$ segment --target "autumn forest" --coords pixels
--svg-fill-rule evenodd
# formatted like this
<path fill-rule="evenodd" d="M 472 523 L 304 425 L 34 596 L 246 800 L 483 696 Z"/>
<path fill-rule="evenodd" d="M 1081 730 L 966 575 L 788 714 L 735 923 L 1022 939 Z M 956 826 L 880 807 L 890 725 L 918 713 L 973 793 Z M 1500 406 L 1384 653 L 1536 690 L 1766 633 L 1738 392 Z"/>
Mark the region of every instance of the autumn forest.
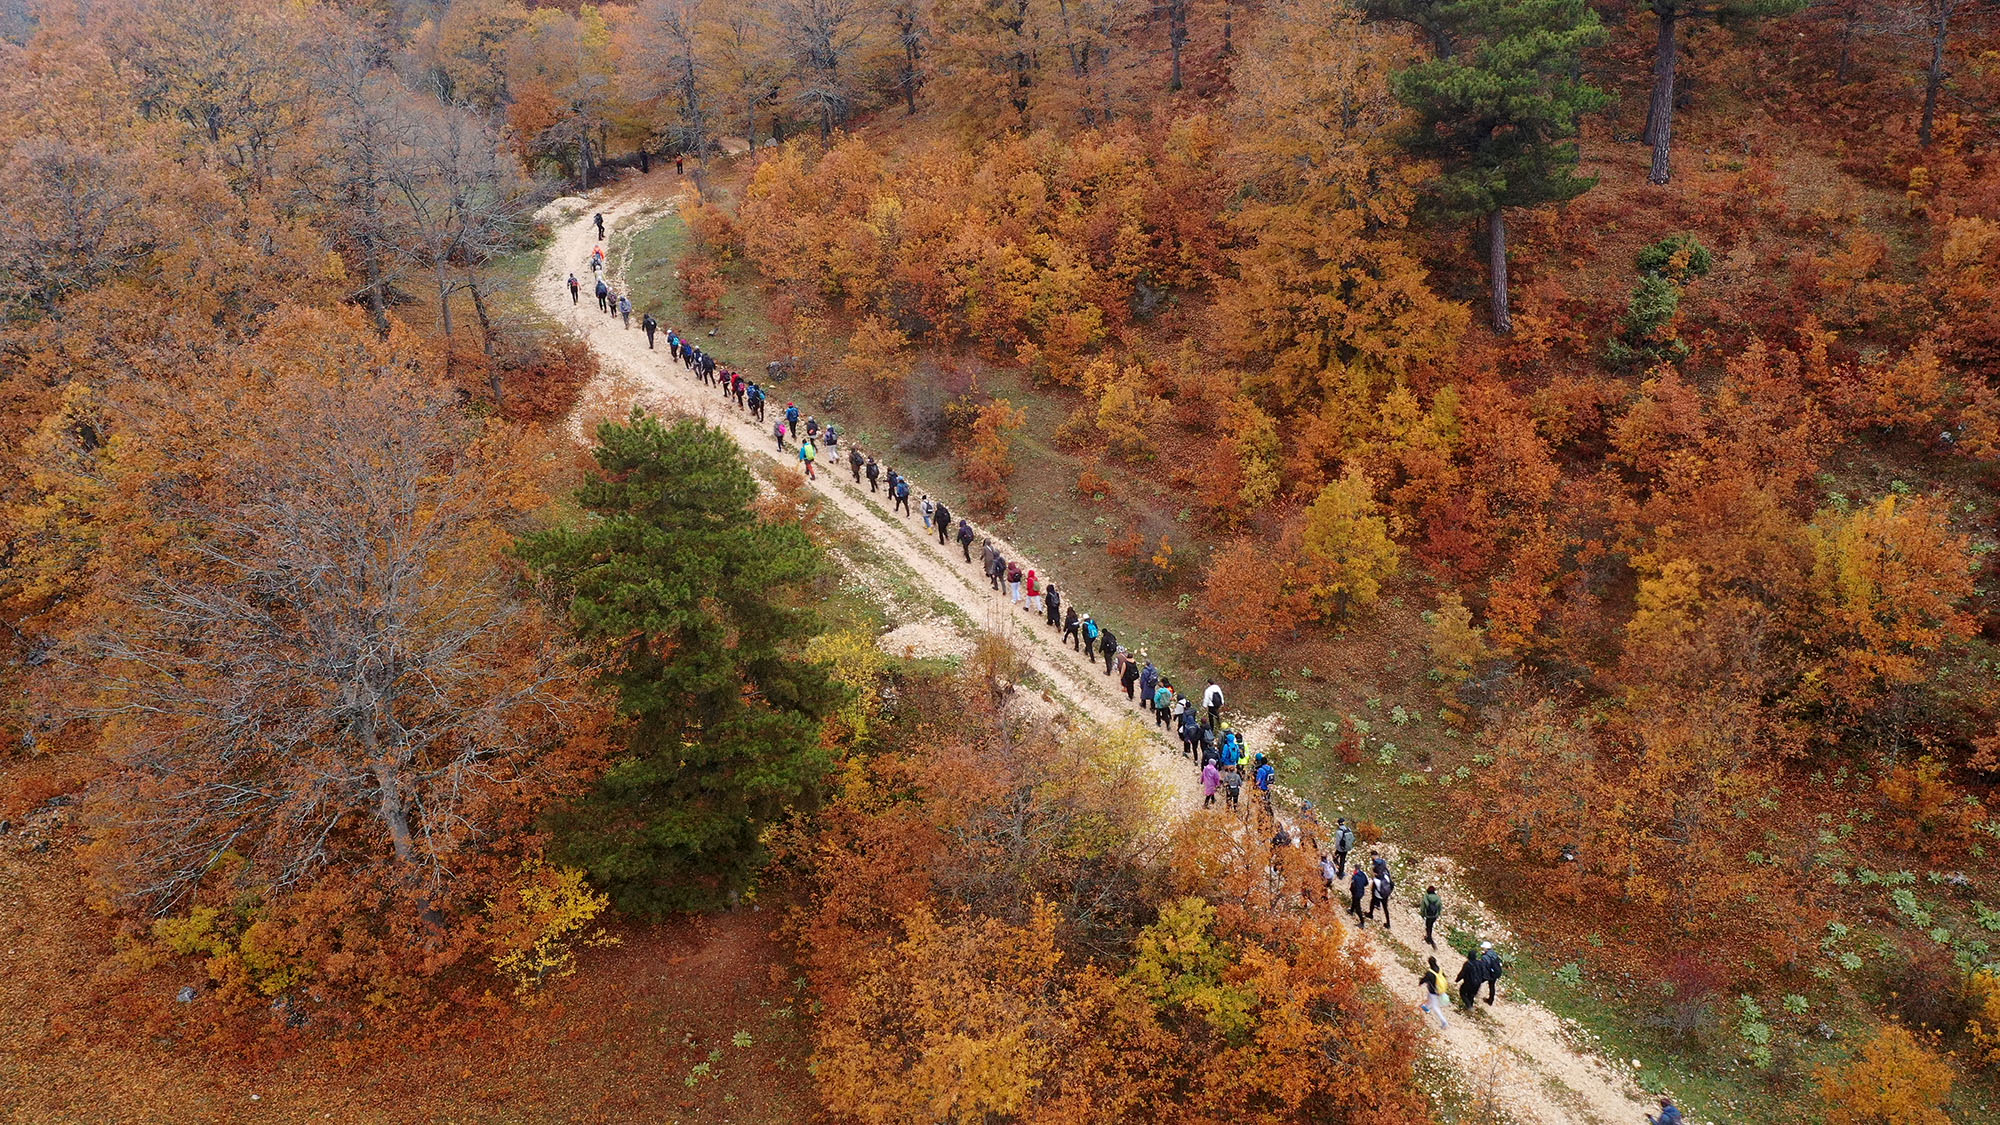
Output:
<path fill-rule="evenodd" d="M 832 1125 L 1618 1125 L 2000 1123 L 2000 6 L 1973 0 L 0 0 L 0 948 L 0 1119 L 27 1122 L 826 1122 Z"/>

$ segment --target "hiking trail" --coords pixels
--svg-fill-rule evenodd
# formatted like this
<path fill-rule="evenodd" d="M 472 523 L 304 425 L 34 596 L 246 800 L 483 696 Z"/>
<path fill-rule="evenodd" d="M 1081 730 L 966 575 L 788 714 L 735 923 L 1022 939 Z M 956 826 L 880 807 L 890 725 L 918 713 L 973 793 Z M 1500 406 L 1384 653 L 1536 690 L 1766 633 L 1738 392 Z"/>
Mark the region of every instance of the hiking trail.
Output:
<path fill-rule="evenodd" d="M 1380 974 L 1385 990 L 1425 1027 L 1422 1042 L 1453 1069 L 1473 1105 L 1489 1105 L 1520 1125 L 1640 1125 L 1655 1106 L 1624 1071 L 1578 1045 L 1584 1033 L 1502 982 L 1498 1005 L 1469 1017 L 1453 1006 L 1448 1031 L 1416 1008 L 1425 996 L 1415 977 L 1426 953 L 1417 902 L 1427 881 L 1437 883 L 1446 902 L 1446 927 L 1477 920 L 1487 934 L 1499 931 L 1488 914 L 1456 885 L 1447 859 L 1424 858 L 1399 867 L 1391 932 L 1374 923 L 1361 929 L 1359 946 Z M 795 466 L 793 453 L 778 454 L 768 429 L 769 413 L 784 408 L 777 391 L 762 425 L 669 357 L 662 324 L 658 349 L 649 352 L 635 303 L 632 327 L 590 305 L 572 304 L 564 280 L 574 271 L 590 292 L 589 253 L 598 242 L 592 216 L 601 209 L 610 230 L 678 206 L 685 184 L 668 167 L 591 196 L 558 198 L 540 212 L 555 232 L 534 283 L 533 300 L 550 319 L 575 331 L 596 353 L 603 370 L 582 394 L 570 426 L 577 440 L 587 443 L 597 421 L 622 418 L 635 403 L 663 415 L 691 414 L 731 435 L 749 456 Z M 1107 724 L 1151 718 L 1124 697 L 1115 680 L 1060 641 L 1058 632 L 990 589 L 977 561 L 966 565 L 956 542 L 941 546 L 919 517 L 891 513 L 887 496 L 854 483 L 844 462 L 827 459 L 813 488 L 870 547 L 902 563 L 931 596 L 958 608 L 963 620 L 1002 630 L 1049 689 L 1088 718 Z M 1162 753 L 1146 756 L 1177 817 L 1200 807 L 1199 781 L 1174 738 L 1161 737 Z M 940 618 L 898 626 L 894 643 L 933 651 L 969 648 L 969 638 L 939 637 L 939 629 L 963 630 L 963 624 Z M 618 282 L 629 258 L 629 240 L 622 252 L 607 244 L 607 278 Z M 1010 558 L 1034 565 L 981 521 L 974 525 Z M 729 359 L 749 377 L 762 371 L 762 357 L 730 354 Z M 1439 961 L 1448 978 L 1457 972 L 1456 956 L 1445 945 Z M 1035 567 L 1061 588 L 1061 572 Z M 1386 842 L 1378 847 L 1396 864 L 1396 849 Z M 1199 684 L 1185 694 L 1198 701 Z"/>

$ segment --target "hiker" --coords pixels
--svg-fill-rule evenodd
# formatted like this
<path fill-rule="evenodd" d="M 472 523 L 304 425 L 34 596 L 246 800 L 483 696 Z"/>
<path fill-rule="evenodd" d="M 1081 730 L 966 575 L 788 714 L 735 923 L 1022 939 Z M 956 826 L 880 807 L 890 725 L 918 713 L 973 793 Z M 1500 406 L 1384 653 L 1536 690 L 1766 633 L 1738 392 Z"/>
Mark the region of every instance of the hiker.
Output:
<path fill-rule="evenodd" d="M 893 468 L 887 468 L 886 473 L 886 486 L 892 502 L 892 512 L 895 506 L 897 486 L 901 478 Z"/>
<path fill-rule="evenodd" d="M 1368 913 L 1370 918 L 1374 917 L 1377 907 L 1381 909 L 1385 929 L 1393 929 L 1390 905 L 1394 884 L 1393 878 L 1387 872 L 1374 876 L 1370 881 L 1370 900 Z"/>
<path fill-rule="evenodd" d="M 1181 713 L 1179 732 L 1182 743 L 1184 757 L 1193 758 L 1201 738 L 1201 730 L 1198 719 L 1192 710 L 1185 710 Z"/>
<path fill-rule="evenodd" d="M 1203 705 L 1207 712 L 1210 727 L 1215 726 L 1219 719 L 1219 714 L 1224 702 L 1223 691 L 1212 679 L 1203 693 Z"/>
<path fill-rule="evenodd" d="M 1152 699 L 1161 677 L 1155 665 L 1148 659 L 1137 676 L 1140 702 L 1141 706 L 1149 708 L 1153 706 Z M 1142 650 L 1139 656 L 1143 659 L 1148 655 Z"/>
<path fill-rule="evenodd" d="M 1108 629 L 1100 629 L 1099 641 L 1100 645 L 1100 651 L 1104 660 L 1105 670 L 1104 674 L 1109 677 L 1112 673 L 1112 667 L 1118 647 L 1116 635 Z"/>
<path fill-rule="evenodd" d="M 861 483 L 864 459 L 861 451 L 857 448 L 850 448 L 848 459 L 851 468 L 854 483 L 858 485 Z"/>
<path fill-rule="evenodd" d="M 1134 689 L 1142 674 L 1136 661 L 1121 650 L 1119 681 L 1129 701 L 1135 698 Z"/>
<path fill-rule="evenodd" d="M 1436 887 L 1432 885 L 1427 887 L 1421 902 L 1421 915 L 1425 924 L 1425 942 L 1433 948 L 1437 948 L 1434 938 L 1434 928 L 1442 913 L 1443 904 Z"/>
<path fill-rule="evenodd" d="M 655 349 L 655 339 L 658 328 L 658 320 L 649 312 L 642 317 L 642 328 L 646 335 L 649 351 Z"/>
<path fill-rule="evenodd" d="M 1018 606 L 1022 600 L 1022 589 L 1023 571 L 1018 560 L 1010 560 L 1004 575 L 1005 587 L 1009 600 Z"/>
<path fill-rule="evenodd" d="M 1504 973 L 1504 962 L 1489 940 L 1481 943 L 1479 958 L 1482 976 L 1487 988 L 1486 1004 L 1490 1007 L 1494 1005 L 1497 988 L 1497 982 Z"/>
<path fill-rule="evenodd" d="M 869 455 L 866 460 L 864 470 L 871 493 L 876 493 L 878 489 L 878 481 L 880 473 L 880 466 L 873 455 Z"/>
<path fill-rule="evenodd" d="M 795 403 L 788 402 L 784 413 L 786 422 L 792 433 L 796 435 L 798 431 L 800 420 L 800 412 Z"/>
<path fill-rule="evenodd" d="M 1221 783 L 1221 773 L 1212 762 L 1202 767 L 1201 780 L 1204 796 L 1203 808 L 1210 808 L 1214 806 L 1217 791 Z"/>
<path fill-rule="evenodd" d="M 605 240 L 605 220 L 601 212 L 594 215 L 594 220 L 598 233 L 599 241 Z"/>
<path fill-rule="evenodd" d="M 568 275 L 567 286 L 572 296 L 573 306 L 578 304 L 580 300 L 580 283 L 575 274 L 572 272 Z"/>
<path fill-rule="evenodd" d="M 1204 760 L 1215 760 L 1219 762 L 1220 758 L 1216 733 L 1213 728 L 1204 724 L 1198 727 L 1199 750 Z"/>
<path fill-rule="evenodd" d="M 608 311 L 609 303 L 610 287 L 600 278 L 597 282 L 594 290 L 598 305 L 601 311 Z"/>
<path fill-rule="evenodd" d="M 1323 893 L 1325 901 L 1330 903 L 1336 900 L 1339 870 L 1330 856 L 1321 852 L 1319 868 L 1323 883 Z"/>
<path fill-rule="evenodd" d="M 1255 785 L 1266 808 L 1270 807 L 1270 789 L 1275 773 L 1275 766 L 1260 754 L 1254 773 Z"/>
<path fill-rule="evenodd" d="M 670 359 L 675 362 L 679 362 L 681 357 L 682 343 L 677 331 L 670 329 L 668 333 L 668 342 Z"/>
<path fill-rule="evenodd" d="M 1462 966 L 1455 979 L 1459 984 L 1459 997 L 1461 1008 L 1470 1013 L 1476 1000 L 1479 987 L 1483 981 L 1482 969 L 1476 954 L 1468 953 Z"/>
<path fill-rule="evenodd" d="M 1226 728 L 1216 734 L 1219 749 L 1218 753 L 1219 759 L 1225 767 L 1238 765 L 1241 760 L 1241 749 L 1232 732 Z"/>
<path fill-rule="evenodd" d="M 1037 614 L 1041 612 L 1041 587 L 1035 570 L 1031 568 L 1024 573 L 1023 586 L 1025 597 L 1025 609 L 1032 614 Z"/>
<path fill-rule="evenodd" d="M 1082 652 L 1088 662 L 1094 665 L 1095 659 L 1094 647 L 1101 635 L 1101 630 L 1099 626 L 1090 615 L 1086 614 L 1083 619 L 1081 628 Z"/>
<path fill-rule="evenodd" d="M 1442 1029 L 1449 1027 L 1445 1012 L 1447 1002 L 1444 996 L 1450 991 L 1435 956 L 1428 958 L 1427 968 L 1418 975 L 1428 994 L 1425 1001 L 1418 1009 L 1436 1016 Z"/>
<path fill-rule="evenodd" d="M 1670 1097 L 1663 1096 L 1659 1099 L 1660 1113 L 1656 1115 L 1645 1115 L 1649 1125 L 1683 1125 L 1684 1118 L 1681 1112 Z"/>
<path fill-rule="evenodd" d="M 924 527 L 928 531 L 932 528 L 933 524 L 934 503 L 926 493 L 921 495 L 919 507 Z"/>
<path fill-rule="evenodd" d="M 976 534 L 972 526 L 968 520 L 960 519 L 958 523 L 957 539 L 961 547 L 964 561 L 970 564 L 970 545 Z"/>
<path fill-rule="evenodd" d="M 1227 808 L 1233 811 L 1238 809 L 1243 778 L 1235 765 L 1228 765 L 1223 768 L 1222 774 L 1225 788 Z"/>
<path fill-rule="evenodd" d="M 988 577 L 991 588 L 998 589 L 996 562 L 999 556 L 999 552 L 989 538 L 982 538 L 982 549 L 981 570 L 982 574 Z"/>
<path fill-rule="evenodd" d="M 777 450 L 781 453 L 785 451 L 786 428 L 781 419 L 773 422 L 773 432 L 776 442 Z"/>
<path fill-rule="evenodd" d="M 821 431 L 821 426 L 813 416 L 807 416 L 805 424 L 805 430 L 808 437 L 816 442 L 820 439 Z"/>
<path fill-rule="evenodd" d="M 807 478 L 811 480 L 815 479 L 815 463 L 817 455 L 816 443 L 810 438 L 808 438 L 799 445 L 798 456 L 803 465 Z"/>
<path fill-rule="evenodd" d="M 741 373 L 737 372 L 732 377 L 733 393 L 738 407 L 742 408 L 745 404 L 745 393 L 746 381 Z"/>
<path fill-rule="evenodd" d="M 941 501 L 936 504 L 933 515 L 934 525 L 937 532 L 939 546 L 948 546 L 950 529 L 953 517 L 948 507 Z"/>
<path fill-rule="evenodd" d="M 1174 700 L 1174 695 L 1170 685 L 1162 681 L 1155 689 L 1152 705 L 1156 727 L 1167 727 L 1169 723 L 1169 716 Z"/>
<path fill-rule="evenodd" d="M 1348 879 L 1348 887 L 1350 895 L 1350 904 L 1348 911 L 1357 919 L 1359 927 L 1365 929 L 1366 917 L 1362 912 L 1361 906 L 1362 896 L 1369 886 L 1368 876 L 1361 866 L 1357 864 Z"/>
<path fill-rule="evenodd" d="M 1082 646 L 1081 627 L 1081 619 L 1073 604 L 1067 611 L 1062 626 L 1062 640 L 1072 644 L 1073 651 L 1081 651 Z"/>
<path fill-rule="evenodd" d="M 674 153 L 674 175 L 679 176 L 683 176 L 687 174 L 686 170 L 681 165 L 681 153 Z"/>
<path fill-rule="evenodd" d="M 909 498 L 910 486 L 907 478 L 898 478 L 896 488 L 896 504 L 901 507 L 905 516 L 911 515 L 911 511 Z"/>
<path fill-rule="evenodd" d="M 629 294 L 620 297 L 618 305 L 619 313 L 622 319 L 624 330 L 629 330 L 630 326 L 632 306 L 629 299 Z"/>
<path fill-rule="evenodd" d="M 1347 859 L 1353 847 L 1355 839 L 1354 832 L 1344 818 L 1339 818 L 1335 839 L 1335 865 L 1345 868 Z"/>
<path fill-rule="evenodd" d="M 837 454 L 839 436 L 834 425 L 829 422 L 823 433 L 823 440 L 828 450 Z"/>
<path fill-rule="evenodd" d="M 1062 623 L 1060 594 L 1057 588 L 1052 584 L 1045 584 L 1043 590 L 1043 601 L 1046 621 L 1049 626 L 1055 628 L 1061 628 Z"/>

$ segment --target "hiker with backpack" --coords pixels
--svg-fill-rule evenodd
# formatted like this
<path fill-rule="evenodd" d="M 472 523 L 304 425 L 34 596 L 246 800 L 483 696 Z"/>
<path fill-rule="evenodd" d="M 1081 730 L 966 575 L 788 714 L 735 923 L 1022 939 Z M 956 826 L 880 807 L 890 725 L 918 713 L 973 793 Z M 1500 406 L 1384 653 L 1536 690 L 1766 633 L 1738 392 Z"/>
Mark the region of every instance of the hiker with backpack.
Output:
<path fill-rule="evenodd" d="M 990 538 L 982 538 L 981 574 L 989 578 L 990 588 L 998 590 L 997 564 L 1000 554 Z"/>
<path fill-rule="evenodd" d="M 1243 779 L 1242 775 L 1235 765 L 1227 765 L 1223 767 L 1222 774 L 1225 790 L 1227 808 L 1232 811 L 1238 810 Z"/>
<path fill-rule="evenodd" d="M 1025 610 L 1033 615 L 1041 612 L 1041 588 L 1036 572 L 1032 567 L 1025 571 L 1023 582 L 1023 588 L 1025 596 Z"/>
<path fill-rule="evenodd" d="M 1335 864 L 1344 869 L 1349 855 L 1353 848 L 1355 838 L 1353 830 L 1343 818 L 1339 818 L 1335 838 Z"/>
<path fill-rule="evenodd" d="M 1060 594 L 1057 588 L 1052 584 L 1045 584 L 1043 590 L 1043 600 L 1046 622 L 1050 627 L 1060 629 L 1062 624 Z"/>
<path fill-rule="evenodd" d="M 1450 990 L 1435 956 L 1430 956 L 1426 968 L 1419 975 L 1419 981 L 1425 985 L 1427 995 L 1424 1003 L 1419 1006 L 1419 1010 L 1437 1016 L 1441 1030 L 1449 1026 L 1445 1013 L 1448 1002 L 1444 999 Z"/>
<path fill-rule="evenodd" d="M 1173 705 L 1174 695 L 1171 685 L 1163 680 L 1155 689 L 1152 704 L 1156 727 L 1164 728 L 1169 726 L 1169 716 Z"/>
<path fill-rule="evenodd" d="M 1018 559 L 1009 561 L 1004 576 L 1006 592 L 1011 603 L 1017 606 L 1021 604 L 1023 596 L 1022 591 L 1023 571 Z"/>
<path fill-rule="evenodd" d="M 1082 627 L 1081 620 L 1073 604 L 1066 612 L 1063 623 L 1062 641 L 1072 644 L 1073 652 L 1080 652 L 1082 648 L 1082 639 L 1081 635 Z"/>
<path fill-rule="evenodd" d="M 1391 897 L 1395 884 L 1392 876 L 1385 870 L 1370 879 L 1370 898 L 1368 915 L 1372 920 L 1379 906 L 1383 916 L 1384 929 L 1393 929 L 1390 905 Z"/>
<path fill-rule="evenodd" d="M 609 286 L 600 278 L 596 283 L 594 291 L 600 311 L 610 311 L 609 298 L 611 291 Z"/>
<path fill-rule="evenodd" d="M 1481 943 L 1479 959 L 1481 975 L 1487 989 L 1486 1004 L 1490 1007 L 1494 1005 L 1497 989 L 1497 982 L 1504 973 L 1504 964 L 1499 954 L 1490 941 Z"/>
<path fill-rule="evenodd" d="M 798 458 L 802 465 L 806 476 L 809 481 L 815 479 L 815 464 L 817 456 L 817 450 L 816 443 L 809 437 L 800 444 L 798 450 Z"/>
<path fill-rule="evenodd" d="M 1193 758 L 1201 741 L 1201 729 L 1198 718 L 1192 708 L 1182 711 L 1179 722 L 1179 735 L 1183 745 L 1183 756 Z"/>
<path fill-rule="evenodd" d="M 878 483 L 881 467 L 872 454 L 867 456 L 864 471 L 871 493 L 878 493 Z"/>
<path fill-rule="evenodd" d="M 1212 679 L 1203 693 L 1203 705 L 1207 712 L 1209 725 L 1214 728 L 1219 721 L 1219 714 L 1224 702 L 1223 690 Z"/>
<path fill-rule="evenodd" d="M 1459 985 L 1459 1001 L 1463 1010 L 1469 1013 L 1475 1004 L 1479 988 L 1484 980 L 1482 967 L 1476 954 L 1468 953 L 1462 966 L 1455 978 Z"/>
<path fill-rule="evenodd" d="M 1116 634 L 1106 628 L 1101 630 L 1100 637 L 1100 651 L 1104 661 L 1105 669 L 1104 674 L 1108 676 L 1112 675 L 1114 661 L 1117 654 L 1121 649 L 1117 642 Z"/>
<path fill-rule="evenodd" d="M 911 512 L 909 497 L 910 491 L 908 479 L 899 477 L 896 484 L 896 505 L 900 506 L 905 516 L 909 516 Z"/>
<path fill-rule="evenodd" d="M 1370 880 L 1365 870 L 1357 863 L 1348 879 L 1348 888 L 1350 896 L 1350 904 L 1348 910 L 1357 920 L 1358 928 L 1366 929 L 1366 917 L 1362 911 L 1362 897 L 1368 889 Z"/>
<path fill-rule="evenodd" d="M 783 453 L 786 449 L 786 429 L 782 420 L 774 420 L 772 430 L 776 443 L 777 451 Z"/>
<path fill-rule="evenodd" d="M 595 213 L 594 220 L 600 241 L 604 240 L 606 235 L 605 226 L 605 220 L 602 213 Z"/>
<path fill-rule="evenodd" d="M 1153 705 L 1153 696 L 1160 679 L 1160 672 L 1148 658 L 1143 667 L 1136 675 L 1139 694 L 1138 699 L 1141 707 L 1151 709 Z M 1142 650 L 1140 657 L 1145 659 L 1146 653 Z"/>
<path fill-rule="evenodd" d="M 649 312 L 642 317 L 642 328 L 646 335 L 649 351 L 655 350 L 655 339 L 658 328 L 658 320 Z"/>
<path fill-rule="evenodd" d="M 976 532 L 969 521 L 961 518 L 958 522 L 957 540 L 960 544 L 964 561 L 968 564 L 972 561 L 970 557 L 970 545 L 976 536 Z"/>
<path fill-rule="evenodd" d="M 573 272 L 568 275 L 567 286 L 572 296 L 573 307 L 580 302 L 580 283 L 576 275 Z"/>
<path fill-rule="evenodd" d="M 948 547 L 949 537 L 953 516 L 947 505 L 940 500 L 936 505 L 933 515 L 933 519 L 938 538 L 939 545 Z"/>
<path fill-rule="evenodd" d="M 1080 635 L 1082 644 L 1081 650 L 1086 660 L 1094 665 L 1095 659 L 1094 647 L 1101 636 L 1101 628 L 1090 615 L 1086 614 L 1082 620 Z"/>
<path fill-rule="evenodd" d="M 1425 924 L 1425 942 L 1435 949 L 1434 929 L 1437 922 L 1441 917 L 1443 906 L 1442 900 L 1435 885 L 1428 886 L 1421 902 L 1420 912 Z"/>
<path fill-rule="evenodd" d="M 927 494 L 921 494 L 921 500 L 918 506 L 925 530 L 930 531 L 933 525 L 933 516 L 935 505 Z"/>
<path fill-rule="evenodd" d="M 864 459 L 863 454 L 858 448 L 850 447 L 848 458 L 852 472 L 853 482 L 857 485 L 861 484 Z"/>

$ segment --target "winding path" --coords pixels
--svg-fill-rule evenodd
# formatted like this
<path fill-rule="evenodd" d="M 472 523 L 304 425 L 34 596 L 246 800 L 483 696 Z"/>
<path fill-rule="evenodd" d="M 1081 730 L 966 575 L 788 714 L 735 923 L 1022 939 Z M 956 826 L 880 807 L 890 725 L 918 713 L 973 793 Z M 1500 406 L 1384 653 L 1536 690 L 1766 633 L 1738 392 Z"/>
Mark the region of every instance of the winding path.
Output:
<path fill-rule="evenodd" d="M 1399 892 L 1393 932 L 1368 925 L 1361 944 L 1391 994 L 1410 998 L 1411 1018 L 1425 1021 L 1429 1046 L 1455 1070 L 1462 1094 L 1475 1105 L 1489 1104 L 1520 1125 L 1638 1125 L 1652 1108 L 1625 1072 L 1573 1044 L 1577 1034 L 1544 1007 L 1504 991 L 1500 1004 L 1469 1019 L 1453 1010 L 1450 1028 L 1440 1032 L 1432 1017 L 1413 1010 L 1423 996 L 1414 976 L 1426 953 L 1414 901 L 1422 882 L 1411 876 Z M 595 351 L 603 369 L 572 422 L 580 441 L 596 418 L 620 416 L 634 403 L 662 413 L 689 413 L 734 436 L 749 457 L 795 463 L 777 454 L 768 431 L 668 357 L 662 328 L 659 350 L 649 352 L 636 318 L 629 330 L 591 305 L 572 305 L 563 281 L 573 271 L 589 285 L 588 256 L 597 241 L 591 215 L 601 209 L 610 228 L 643 218 L 680 195 L 681 183 L 664 170 L 594 197 L 559 199 L 543 211 L 556 230 L 535 284 L 534 300 L 547 316 L 577 332 Z M 1033 670 L 1071 705 L 1098 722 L 1114 724 L 1141 716 L 1099 665 L 1088 664 L 1039 619 L 1009 605 L 961 555 L 956 543 L 942 547 L 917 518 L 891 514 L 885 497 L 855 484 L 842 463 L 819 476 L 819 493 L 873 548 L 902 562 L 930 594 L 1013 640 Z M 1161 741 L 1163 753 L 1147 756 L 1177 816 L 1199 805 L 1197 782 L 1174 742 Z M 1463 895 L 1448 895 L 1448 918 L 1473 907 Z M 1024 556 L 983 525 L 978 526 L 1011 559 Z M 1449 977 L 1458 968 L 1448 948 L 1440 959 Z M 614 281 L 623 267 L 615 254 L 609 270 Z M 1039 573 L 1059 578 L 1060 571 L 1037 567 Z"/>

